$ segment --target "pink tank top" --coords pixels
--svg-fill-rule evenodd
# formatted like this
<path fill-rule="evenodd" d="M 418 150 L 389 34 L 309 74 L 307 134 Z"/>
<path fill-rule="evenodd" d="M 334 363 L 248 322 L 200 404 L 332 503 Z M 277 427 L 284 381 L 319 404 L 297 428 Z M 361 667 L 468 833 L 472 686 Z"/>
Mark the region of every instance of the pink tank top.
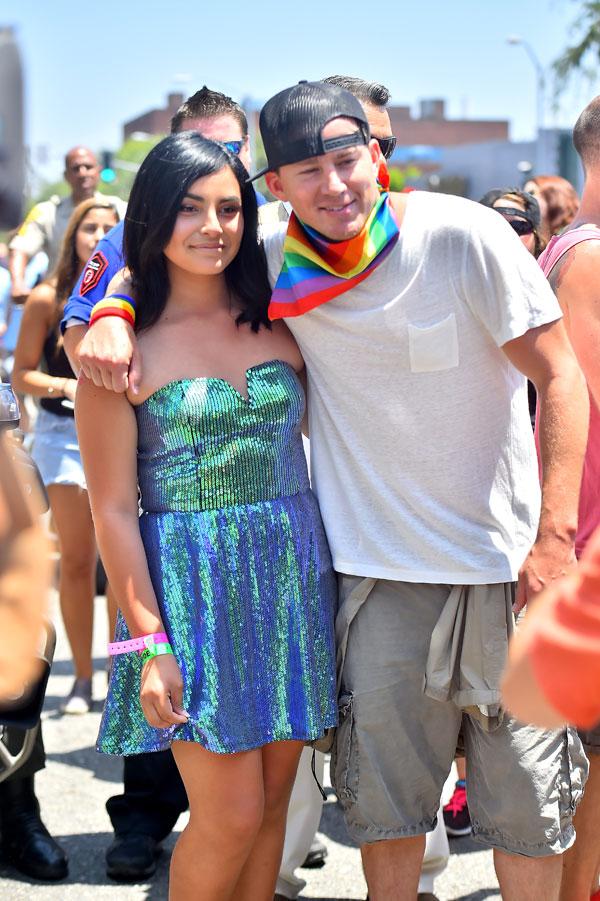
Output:
<path fill-rule="evenodd" d="M 576 555 L 580 556 L 588 540 L 600 522 L 600 411 L 590 395 L 590 409 L 589 432 L 583 471 L 579 508 L 578 527 L 576 539 Z M 583 226 L 553 237 L 544 252 L 540 255 L 538 262 L 547 278 L 560 258 L 574 246 L 588 240 L 600 240 L 600 228 Z M 539 452 L 537 414 L 536 416 L 536 444 Z"/>

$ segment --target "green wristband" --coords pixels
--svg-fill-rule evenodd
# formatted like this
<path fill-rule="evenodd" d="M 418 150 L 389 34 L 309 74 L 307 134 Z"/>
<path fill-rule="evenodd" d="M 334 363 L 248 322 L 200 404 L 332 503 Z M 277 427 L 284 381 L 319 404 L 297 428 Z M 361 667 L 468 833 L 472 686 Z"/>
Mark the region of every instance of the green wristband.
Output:
<path fill-rule="evenodd" d="M 159 644 L 154 644 L 150 647 L 146 648 L 141 654 L 142 667 L 148 660 L 160 655 L 173 655 L 173 651 L 171 645 L 168 643 L 157 643 Z"/>

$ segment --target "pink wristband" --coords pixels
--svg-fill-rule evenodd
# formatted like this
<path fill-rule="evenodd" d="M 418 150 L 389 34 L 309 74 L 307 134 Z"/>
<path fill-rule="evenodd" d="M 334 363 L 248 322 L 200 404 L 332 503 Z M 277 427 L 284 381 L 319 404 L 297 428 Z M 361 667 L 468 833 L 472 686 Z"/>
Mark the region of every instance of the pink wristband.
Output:
<path fill-rule="evenodd" d="M 112 656 L 135 651 L 142 651 L 155 645 L 156 644 L 169 642 L 168 636 L 164 633 L 154 633 L 125 641 L 119 642 L 113 642 L 108 644 L 108 654 Z"/>

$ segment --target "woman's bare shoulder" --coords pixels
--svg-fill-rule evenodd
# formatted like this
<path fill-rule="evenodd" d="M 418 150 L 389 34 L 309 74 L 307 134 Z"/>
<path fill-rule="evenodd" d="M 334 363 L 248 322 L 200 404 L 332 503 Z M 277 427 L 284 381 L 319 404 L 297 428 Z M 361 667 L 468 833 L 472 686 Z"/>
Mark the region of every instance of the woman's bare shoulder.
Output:
<path fill-rule="evenodd" d="M 25 303 L 24 311 L 24 315 L 29 322 L 44 320 L 49 323 L 54 321 L 56 313 L 56 293 L 55 286 L 50 282 L 43 282 L 35 287 L 29 295 Z"/>
<path fill-rule="evenodd" d="M 304 367 L 304 361 L 299 348 L 293 336 L 288 328 L 282 320 L 277 320 L 272 323 L 272 336 L 278 347 L 280 356 L 292 365 L 295 370 L 299 373 Z"/>
<path fill-rule="evenodd" d="M 54 309 L 56 302 L 56 285 L 51 281 L 44 281 L 32 289 L 26 302 L 27 305 L 37 307 L 41 309 L 46 308 Z"/>

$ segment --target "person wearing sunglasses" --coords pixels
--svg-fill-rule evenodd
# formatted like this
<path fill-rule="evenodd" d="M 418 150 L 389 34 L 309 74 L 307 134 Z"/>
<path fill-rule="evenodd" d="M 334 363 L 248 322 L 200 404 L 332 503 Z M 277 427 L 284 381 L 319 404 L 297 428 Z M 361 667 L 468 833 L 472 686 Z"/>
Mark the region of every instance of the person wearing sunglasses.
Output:
<path fill-rule="evenodd" d="M 387 87 L 375 82 L 371 82 L 355 77 L 340 75 L 333 75 L 322 79 L 325 83 L 335 85 L 352 93 L 360 102 L 366 114 L 370 129 L 371 136 L 377 140 L 383 157 L 389 161 L 395 148 L 397 139 L 392 133 L 391 121 L 387 108 L 391 95 Z"/>
<path fill-rule="evenodd" d="M 505 188 L 503 189 L 494 189 L 488 192 L 481 198 L 480 203 L 493 209 L 500 213 L 520 238 L 525 247 L 536 259 L 543 250 L 546 244 L 541 228 L 541 213 L 539 203 L 533 195 L 517 188 Z"/>

